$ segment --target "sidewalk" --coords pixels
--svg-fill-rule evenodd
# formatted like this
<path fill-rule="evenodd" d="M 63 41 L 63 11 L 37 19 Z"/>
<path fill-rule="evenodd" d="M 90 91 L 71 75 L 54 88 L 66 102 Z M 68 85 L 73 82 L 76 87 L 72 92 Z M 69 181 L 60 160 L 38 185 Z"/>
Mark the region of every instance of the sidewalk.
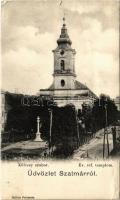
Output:
<path fill-rule="evenodd" d="M 20 149 L 18 148 L 23 149 L 27 149 L 25 150 L 30 149 L 35 149 L 43 147 L 46 147 L 47 146 L 46 142 L 37 142 L 33 140 L 29 140 L 27 141 L 22 141 L 10 144 L 7 146 L 2 148 L 1 151 L 3 151 L 1 152 L 6 151 L 10 149 L 18 149 L 16 148 Z"/>

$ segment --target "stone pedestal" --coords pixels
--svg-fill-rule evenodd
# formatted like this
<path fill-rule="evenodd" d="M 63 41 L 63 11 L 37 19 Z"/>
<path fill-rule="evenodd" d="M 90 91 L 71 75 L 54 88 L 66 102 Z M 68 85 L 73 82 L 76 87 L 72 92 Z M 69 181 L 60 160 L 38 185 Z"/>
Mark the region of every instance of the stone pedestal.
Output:
<path fill-rule="evenodd" d="M 39 131 L 37 134 L 36 132 L 36 139 L 35 137 L 34 141 L 43 142 L 42 138 L 41 140 L 41 135 Z"/>

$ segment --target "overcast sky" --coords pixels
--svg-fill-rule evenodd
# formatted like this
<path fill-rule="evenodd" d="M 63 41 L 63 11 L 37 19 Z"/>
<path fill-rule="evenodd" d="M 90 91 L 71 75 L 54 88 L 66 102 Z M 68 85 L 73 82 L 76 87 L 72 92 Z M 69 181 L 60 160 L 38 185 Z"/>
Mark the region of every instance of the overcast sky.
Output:
<path fill-rule="evenodd" d="M 5 90 L 14 92 L 16 89 L 18 92 L 36 94 L 39 89 L 43 89 L 49 87 L 51 84 L 53 79 L 52 75 L 53 71 L 53 55 L 52 50 L 56 48 L 57 44 L 56 41 L 59 37 L 62 24 L 63 13 L 63 9 L 60 5 L 60 0 L 30 0 L 20 1 L 16 0 L 16 1 L 7 2 L 2 5 L 2 75 L 3 79 L 2 84 L 2 88 Z M 118 73 L 119 69 L 118 42 L 118 0 L 71 0 L 63 0 L 63 5 L 66 16 L 66 22 L 70 38 L 72 41 L 72 47 L 76 49 L 77 53 L 75 62 L 76 66 L 77 80 L 85 84 L 96 94 L 104 93 L 109 95 L 113 98 L 119 95 Z"/>

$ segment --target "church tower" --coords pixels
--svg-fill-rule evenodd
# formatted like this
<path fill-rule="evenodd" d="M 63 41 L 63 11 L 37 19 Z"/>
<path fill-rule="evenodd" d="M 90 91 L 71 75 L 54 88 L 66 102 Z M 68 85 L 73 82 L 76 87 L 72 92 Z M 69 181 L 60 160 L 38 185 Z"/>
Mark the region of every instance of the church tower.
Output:
<path fill-rule="evenodd" d="M 93 99 L 96 99 L 96 96 L 87 86 L 76 80 L 75 65 L 75 58 L 76 50 L 71 47 L 72 43 L 67 32 L 67 26 L 66 28 L 65 18 L 63 18 L 63 23 L 59 39 L 57 41 L 57 48 L 53 50 L 54 62 L 53 77 L 53 81 L 49 88 L 40 90 L 40 96 L 45 97 L 52 97 L 55 103 L 59 106 L 64 106 L 69 104 L 73 104 L 77 109 L 82 108 L 82 103 L 91 104 L 93 103 Z"/>
<path fill-rule="evenodd" d="M 75 89 L 75 76 L 76 78 L 75 69 L 75 56 L 76 52 L 75 49 L 72 49 L 71 46 L 72 43 L 68 35 L 66 26 L 65 22 L 65 18 L 63 18 L 63 25 L 61 29 L 61 33 L 59 38 L 57 41 L 58 46 L 57 47 L 54 51 L 53 49 L 54 59 L 54 69 L 53 78 L 54 76 L 53 86 L 55 90 L 68 90 Z"/>

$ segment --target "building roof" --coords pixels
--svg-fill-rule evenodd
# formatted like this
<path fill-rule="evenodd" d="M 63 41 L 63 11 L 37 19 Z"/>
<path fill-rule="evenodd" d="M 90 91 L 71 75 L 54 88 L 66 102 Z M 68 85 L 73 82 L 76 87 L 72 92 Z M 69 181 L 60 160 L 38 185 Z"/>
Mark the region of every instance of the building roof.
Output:
<path fill-rule="evenodd" d="M 88 90 L 88 87 L 80 82 L 79 81 L 75 81 L 75 89 L 78 90 Z"/>

